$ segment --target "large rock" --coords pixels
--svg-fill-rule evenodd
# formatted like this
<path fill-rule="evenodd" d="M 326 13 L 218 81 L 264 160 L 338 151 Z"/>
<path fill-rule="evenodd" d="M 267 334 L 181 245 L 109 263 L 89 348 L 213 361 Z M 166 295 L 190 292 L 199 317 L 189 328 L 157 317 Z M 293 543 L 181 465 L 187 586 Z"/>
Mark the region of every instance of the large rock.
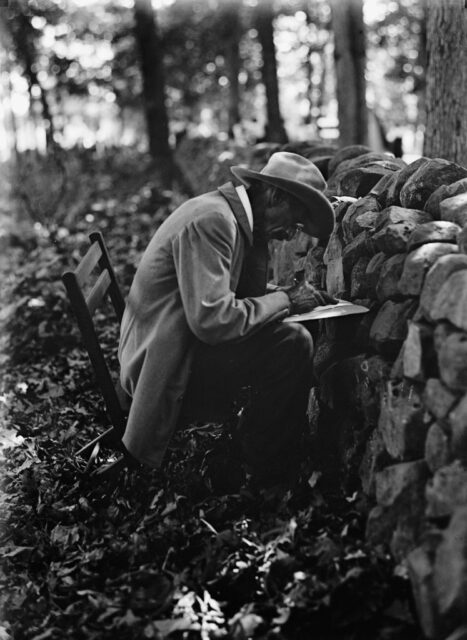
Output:
<path fill-rule="evenodd" d="M 399 169 L 394 171 L 392 171 L 383 176 L 371 189 L 370 194 L 376 198 L 379 204 L 382 208 L 386 207 L 387 195 L 392 186 L 396 181 L 400 172 L 403 169 Z"/>
<path fill-rule="evenodd" d="M 342 252 L 343 266 L 344 273 L 350 273 L 354 265 L 359 258 L 363 256 L 367 256 L 370 257 L 376 253 L 375 246 L 370 236 L 367 232 L 362 232 L 354 238 L 351 242 L 344 247 Z"/>
<path fill-rule="evenodd" d="M 420 396 L 413 386 L 400 385 L 396 386 L 389 384 L 387 392 L 381 398 L 381 410 L 378 423 L 378 430 L 381 434 L 386 450 L 393 459 L 403 461 L 415 460 L 423 457 L 426 434 L 429 426 Z"/>
<path fill-rule="evenodd" d="M 352 300 L 359 298 L 363 298 L 367 295 L 366 276 L 365 278 L 366 271 L 370 258 L 367 256 L 362 256 L 357 260 L 352 269 L 351 274 L 351 288 L 350 295 Z"/>
<path fill-rule="evenodd" d="M 340 192 L 359 198 L 367 195 L 371 190 L 382 178 L 391 174 L 391 170 L 375 163 L 367 167 L 358 167 L 347 171 L 342 177 L 339 184 Z"/>
<path fill-rule="evenodd" d="M 380 206 L 374 197 L 369 195 L 356 201 L 348 207 L 342 220 L 343 236 L 346 243 L 350 242 L 353 238 L 368 227 L 359 223 L 359 218 L 362 214 L 366 214 L 370 213 L 376 216 L 376 212 L 380 211 Z"/>
<path fill-rule="evenodd" d="M 458 253 L 458 246 L 448 243 L 429 243 L 418 248 L 411 252 L 407 257 L 399 284 L 399 290 L 403 296 L 418 296 L 421 292 L 425 277 L 425 275 L 429 269 L 441 256 L 449 254 Z"/>
<path fill-rule="evenodd" d="M 398 288 L 398 284 L 404 267 L 405 259 L 405 254 L 397 253 L 386 260 L 382 266 L 377 284 L 376 285 L 376 297 L 381 301 L 400 297 L 400 293 Z"/>
<path fill-rule="evenodd" d="M 441 421 L 446 418 L 459 397 L 450 390 L 437 378 L 430 378 L 426 384 L 423 397 L 424 404 L 427 409 L 437 420 Z"/>
<path fill-rule="evenodd" d="M 448 435 L 442 426 L 435 422 L 430 427 L 427 433 L 425 444 L 425 460 L 431 472 L 434 473 L 439 469 L 447 465 L 452 460 L 449 434 Z"/>
<path fill-rule="evenodd" d="M 348 160 L 371 152 L 371 149 L 369 147 L 362 145 L 349 145 L 337 150 L 329 164 L 328 171 L 329 169 L 329 175 L 331 176 L 339 165 L 343 162 Z"/>
<path fill-rule="evenodd" d="M 430 347 L 432 342 L 433 332 L 431 326 L 418 322 L 408 322 L 408 332 L 403 349 L 403 373 L 405 377 L 414 380 L 421 381 L 425 380 L 429 361 L 429 357 L 433 351 Z"/>
<path fill-rule="evenodd" d="M 383 266 L 387 259 L 387 255 L 382 252 L 380 252 L 372 256 L 367 266 L 365 274 L 367 289 L 369 296 L 374 297 L 376 296 L 376 286 L 378 282 Z"/>
<path fill-rule="evenodd" d="M 417 306 L 417 302 L 409 300 L 402 302 L 396 302 L 389 300 L 383 304 L 371 326 L 370 333 L 370 343 L 378 353 L 391 357 L 395 357 L 399 351 L 407 334 L 407 321 L 412 317 L 416 310 Z"/>
<path fill-rule="evenodd" d="M 323 257 L 323 261 L 327 268 L 326 273 L 326 289 L 329 294 L 338 298 L 346 298 L 346 285 L 344 277 L 343 262 L 342 254 L 343 250 L 343 242 L 341 228 L 336 225 L 330 237 Z"/>
<path fill-rule="evenodd" d="M 444 200 L 440 204 L 440 216 L 442 220 L 450 221 L 457 224 L 462 227 L 467 224 L 467 193 L 463 193 Z"/>
<path fill-rule="evenodd" d="M 450 628 L 455 629 L 458 625 L 467 623 L 467 507 L 463 507 L 456 510 L 437 550 L 434 566 L 433 578 L 440 612 L 445 618 Z"/>
<path fill-rule="evenodd" d="M 431 640 L 437 640 L 443 636 L 444 627 L 440 618 L 434 584 L 433 574 L 434 572 L 433 553 L 421 546 L 412 550 L 407 557 L 407 566 L 419 622 L 425 637 Z"/>
<path fill-rule="evenodd" d="M 432 221 L 432 218 L 430 214 L 421 210 L 410 209 L 398 206 L 389 206 L 381 211 L 378 216 L 375 228 L 377 232 L 387 225 L 402 223 L 407 223 L 414 226 Z"/>
<path fill-rule="evenodd" d="M 425 317 L 429 319 L 433 320 L 432 311 L 435 299 L 440 290 L 451 274 L 463 270 L 467 270 L 467 256 L 458 254 L 449 254 L 440 257 L 427 272 L 422 289 L 420 300 L 420 307 Z"/>
<path fill-rule="evenodd" d="M 426 203 L 424 209 L 428 212 L 433 215 L 435 219 L 440 219 L 441 214 L 440 203 L 444 200 L 462 193 L 467 193 L 467 177 L 450 184 L 443 184 L 439 187 L 431 194 Z"/>
<path fill-rule="evenodd" d="M 374 152 L 370 152 L 348 160 L 341 162 L 335 171 L 330 176 L 327 182 L 327 186 L 326 195 L 347 195 L 346 189 L 350 186 L 345 182 L 349 173 L 361 168 L 380 167 L 394 171 L 400 168 L 401 161 L 383 153 Z"/>
<path fill-rule="evenodd" d="M 411 175 L 402 188 L 400 194 L 400 199 L 401 205 L 408 208 L 423 209 L 429 197 L 437 188 L 443 184 L 449 184 L 457 181 L 467 176 L 467 170 L 459 165 L 440 158 L 430 159 L 430 160 L 419 167 L 416 172 Z"/>
<path fill-rule="evenodd" d="M 465 462 L 467 461 L 467 393 L 449 414 L 449 421 L 451 429 L 451 447 L 454 455 Z"/>
<path fill-rule="evenodd" d="M 417 226 L 415 222 L 400 222 L 393 224 L 389 224 L 383 227 L 381 230 L 374 234 L 373 239 L 378 250 L 390 255 L 405 252 L 407 248 L 409 238 Z"/>
<path fill-rule="evenodd" d="M 410 462 L 404 462 L 388 466 L 384 469 L 376 474 L 376 498 L 378 505 L 385 507 L 393 506 L 399 501 L 403 500 L 409 495 L 416 495 L 423 494 L 425 490 L 426 482 L 429 476 L 429 471 L 424 460 L 418 460 Z"/>
<path fill-rule="evenodd" d="M 435 298 L 431 310 L 431 316 L 433 320 L 447 320 L 460 329 L 467 331 L 467 270 L 464 269 L 451 274 L 442 286 Z"/>
<path fill-rule="evenodd" d="M 444 466 L 437 470 L 432 478 L 428 480 L 426 487 L 426 516 L 431 519 L 445 519 L 451 516 L 458 507 L 467 507 L 467 469 L 456 460 L 450 465 Z"/>
<path fill-rule="evenodd" d="M 456 244 L 461 229 L 457 224 L 446 221 L 433 221 L 431 222 L 422 224 L 417 226 L 410 235 L 407 245 L 407 250 L 411 251 L 425 244 L 433 242 L 446 242 Z"/>
<path fill-rule="evenodd" d="M 467 254 L 467 225 L 466 223 L 461 231 L 458 236 L 458 245 L 459 249 L 462 254 Z"/>
<path fill-rule="evenodd" d="M 397 175 L 397 179 L 389 186 L 386 198 L 386 206 L 400 206 L 400 192 L 404 185 L 410 177 L 412 175 L 424 164 L 430 160 L 424 156 L 407 165 Z"/>
<path fill-rule="evenodd" d="M 437 350 L 438 354 L 438 364 L 440 376 L 443 382 L 451 389 L 455 391 L 467 391 L 467 335 L 463 332 L 455 331 L 446 337 L 439 345 Z"/>

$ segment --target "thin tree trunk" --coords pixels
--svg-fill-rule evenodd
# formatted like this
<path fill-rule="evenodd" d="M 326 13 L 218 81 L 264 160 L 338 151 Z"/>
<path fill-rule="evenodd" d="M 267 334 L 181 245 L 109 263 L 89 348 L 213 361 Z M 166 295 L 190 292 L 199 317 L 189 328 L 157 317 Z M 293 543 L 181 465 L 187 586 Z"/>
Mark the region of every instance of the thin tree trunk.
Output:
<path fill-rule="evenodd" d="M 368 144 L 368 116 L 365 95 L 366 91 L 365 74 L 366 56 L 365 35 L 363 16 L 362 0 L 331 0 L 332 18 L 332 24 L 334 35 L 334 56 L 335 60 L 339 126 L 341 146 L 356 144 Z"/>
<path fill-rule="evenodd" d="M 262 48 L 263 56 L 262 76 L 266 92 L 266 102 L 267 118 L 265 132 L 265 139 L 272 142 L 287 143 L 287 137 L 280 111 L 279 102 L 279 93 L 277 71 L 277 66 L 274 41 L 273 20 L 273 10 L 271 0 L 259 0 L 256 19 L 256 24 L 259 40 Z"/>
<path fill-rule="evenodd" d="M 234 139 L 234 128 L 240 121 L 240 110 L 239 106 L 240 100 L 239 84 L 240 60 L 239 48 L 240 32 L 239 5 L 232 2 L 226 5 L 222 14 L 222 18 L 225 26 L 223 32 L 225 39 L 225 45 L 226 67 L 229 81 L 228 116 L 228 132 L 229 138 Z"/>
<path fill-rule="evenodd" d="M 150 153 L 156 164 L 156 168 L 163 187 L 167 188 L 171 187 L 173 176 L 173 164 L 172 155 L 169 143 L 169 128 L 165 97 L 165 82 L 163 64 L 163 50 L 150 0 L 135 0 L 134 6 L 135 26 L 135 36 L 139 47 L 143 82 L 143 93 Z"/>
<path fill-rule="evenodd" d="M 464 0 L 433 0 L 428 3 L 427 42 L 428 61 L 426 103 L 426 128 L 424 146 L 424 155 L 431 157 L 440 157 L 467 166 L 467 11 Z"/>

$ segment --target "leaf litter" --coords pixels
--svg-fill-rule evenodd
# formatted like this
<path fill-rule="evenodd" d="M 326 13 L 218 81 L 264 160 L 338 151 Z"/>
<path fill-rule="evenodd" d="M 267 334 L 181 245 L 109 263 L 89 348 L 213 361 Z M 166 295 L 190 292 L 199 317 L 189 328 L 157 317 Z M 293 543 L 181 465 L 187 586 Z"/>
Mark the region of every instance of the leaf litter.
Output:
<path fill-rule="evenodd" d="M 122 289 L 127 291 L 140 256 L 156 227 L 172 208 L 165 197 L 151 216 L 151 197 L 156 192 L 150 174 L 120 173 L 109 162 L 96 166 L 85 181 L 79 216 L 51 241 L 44 236 L 29 240 L 23 251 L 15 251 L 14 279 L 10 276 L 9 299 L 0 318 L 2 330 L 8 332 L 7 357 L 2 359 L 2 429 L 16 434 L 3 449 L 0 596 L 2 640 L 122 639 L 289 639 L 348 640 L 420 638 L 406 576 L 400 575 L 385 548 L 369 548 L 364 539 L 366 507 L 358 492 L 346 497 L 344 490 L 326 487 L 323 470 L 307 466 L 295 488 L 257 491 L 242 483 L 228 491 L 216 489 L 207 455 L 220 447 L 226 434 L 218 425 L 194 426 L 176 435 L 162 470 L 128 469 L 102 480 L 84 473 L 86 462 L 74 453 L 105 426 L 105 411 L 60 280 L 61 273 L 85 251 L 90 226 L 83 212 L 93 211 L 94 224 L 103 231 Z M 118 328 L 111 317 L 99 318 L 100 338 L 115 370 Z M 172 202 L 179 202 L 183 195 L 174 192 Z"/>

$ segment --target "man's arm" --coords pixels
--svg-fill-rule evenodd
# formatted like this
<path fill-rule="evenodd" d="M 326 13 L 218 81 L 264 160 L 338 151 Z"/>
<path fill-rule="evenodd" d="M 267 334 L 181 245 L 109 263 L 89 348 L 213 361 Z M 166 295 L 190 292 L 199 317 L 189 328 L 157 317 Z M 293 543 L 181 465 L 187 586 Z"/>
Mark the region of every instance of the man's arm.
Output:
<path fill-rule="evenodd" d="M 183 229 L 173 242 L 172 248 L 182 302 L 188 323 L 193 332 L 200 340 L 209 344 L 216 344 L 248 335 L 270 322 L 284 318 L 288 315 L 290 306 L 289 296 L 283 290 L 262 296 L 237 299 L 230 286 L 232 264 L 239 231 L 235 222 L 215 212 L 191 223 Z"/>

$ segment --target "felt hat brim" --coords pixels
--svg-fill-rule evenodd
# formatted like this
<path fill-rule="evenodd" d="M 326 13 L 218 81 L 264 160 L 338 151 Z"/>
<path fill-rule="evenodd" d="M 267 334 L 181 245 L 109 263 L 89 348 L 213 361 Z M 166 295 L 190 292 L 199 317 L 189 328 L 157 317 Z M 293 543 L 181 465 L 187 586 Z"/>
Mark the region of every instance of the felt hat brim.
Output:
<path fill-rule="evenodd" d="M 324 239 L 328 238 L 334 227 L 335 220 L 332 205 L 323 193 L 313 187 L 291 179 L 274 176 L 256 171 L 240 166 L 233 166 L 230 169 L 234 176 L 243 183 L 247 187 L 251 185 L 252 181 L 259 181 L 281 189 L 294 196 L 305 205 L 307 212 L 307 217 L 302 220 L 304 228 L 304 232 L 311 236 Z"/>

